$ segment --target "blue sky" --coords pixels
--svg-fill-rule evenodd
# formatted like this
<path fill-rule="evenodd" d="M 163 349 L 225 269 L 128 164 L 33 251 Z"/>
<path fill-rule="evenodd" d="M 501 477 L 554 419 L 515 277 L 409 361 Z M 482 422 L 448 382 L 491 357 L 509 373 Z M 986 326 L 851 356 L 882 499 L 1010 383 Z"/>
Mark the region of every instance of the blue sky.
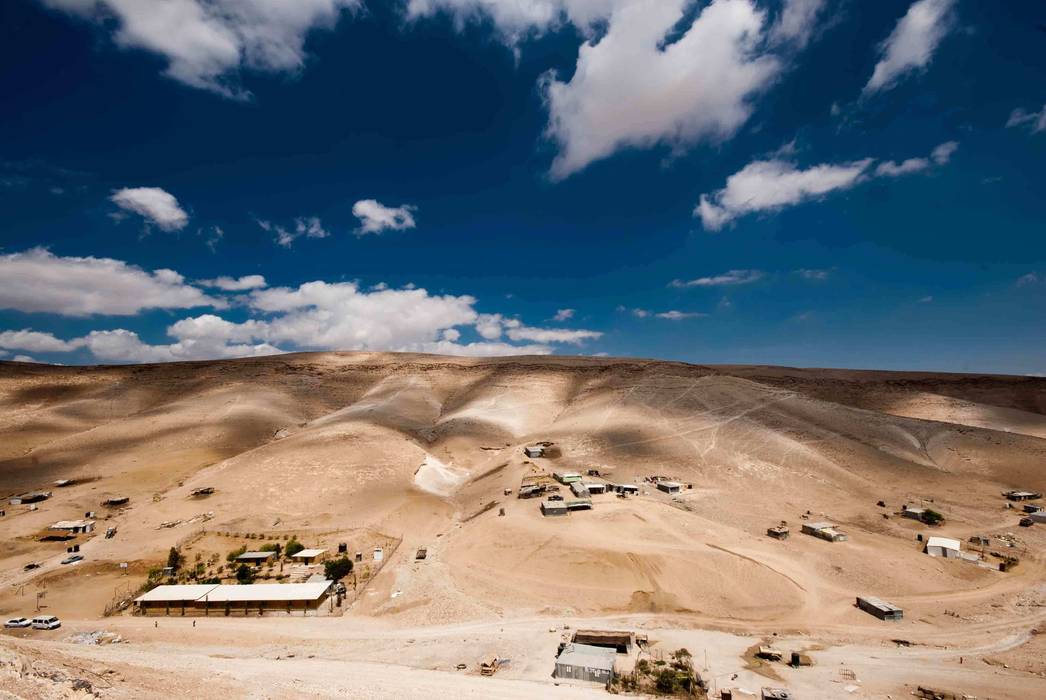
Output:
<path fill-rule="evenodd" d="M 0 356 L 70 364 L 208 359 L 300 350 L 400 350 L 478 355 L 545 353 L 656 357 L 696 362 L 1024 373 L 1046 373 L 1046 172 L 1046 8 L 1039 2 L 795 0 L 307 0 L 286 4 L 223 0 L 17 0 L 0 5 L 0 213 Z"/>

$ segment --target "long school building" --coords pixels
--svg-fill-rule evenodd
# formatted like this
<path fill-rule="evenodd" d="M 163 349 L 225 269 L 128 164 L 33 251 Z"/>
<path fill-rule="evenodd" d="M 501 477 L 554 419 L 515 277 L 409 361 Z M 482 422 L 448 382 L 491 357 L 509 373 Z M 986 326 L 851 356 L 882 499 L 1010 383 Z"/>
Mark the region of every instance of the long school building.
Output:
<path fill-rule="evenodd" d="M 146 615 L 188 615 L 219 616 L 279 614 L 319 614 L 330 593 L 332 581 L 323 581 L 312 583 L 235 585 L 211 584 L 183 585 L 161 585 L 136 598 L 134 602 L 136 613 Z"/>

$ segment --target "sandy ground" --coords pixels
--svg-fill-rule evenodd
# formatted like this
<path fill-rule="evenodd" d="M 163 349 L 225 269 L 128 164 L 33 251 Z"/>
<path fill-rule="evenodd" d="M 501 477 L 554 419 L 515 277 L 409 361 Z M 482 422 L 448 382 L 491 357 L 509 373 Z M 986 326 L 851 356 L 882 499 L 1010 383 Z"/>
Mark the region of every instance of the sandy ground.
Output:
<path fill-rule="evenodd" d="M 992 699 L 1046 696 L 1043 637 L 1046 626 L 1046 526 L 1023 528 L 999 492 L 1008 488 L 1046 489 L 1046 380 L 1033 378 L 691 365 L 596 358 L 469 359 L 362 353 L 323 353 L 232 361 L 129 367 L 64 368 L 0 362 L 0 492 L 54 491 L 37 509 L 7 505 L 0 554 L 0 616 L 34 614 L 37 600 L 65 622 L 61 631 L 0 634 L 0 691 L 20 697 L 75 697 L 74 680 L 83 678 L 103 697 L 169 697 L 171 690 L 196 697 L 389 697 L 440 691 L 458 697 L 589 697 L 603 690 L 557 684 L 550 676 L 564 625 L 644 630 L 662 651 L 685 645 L 713 684 L 757 691 L 761 684 L 788 687 L 800 697 L 901 697 L 919 682 Z M 343 616 L 311 619 L 160 619 L 101 616 L 105 606 L 137 588 L 173 545 L 215 559 L 242 541 L 284 541 L 293 534 L 308 546 L 368 548 L 386 537 L 390 559 Z M 594 509 L 559 518 L 541 518 L 537 501 L 514 498 L 523 476 L 557 469 L 597 470 L 609 480 L 641 485 L 638 497 L 593 496 Z M 1021 558 L 1012 572 L 925 556 L 917 535 L 991 536 L 989 551 Z M 98 532 L 78 539 L 85 562 L 61 566 L 67 543 L 38 541 L 50 523 L 96 510 Z M 814 668 L 752 668 L 745 650 L 774 635 L 783 649 L 811 650 Z M 853 607 L 855 595 L 878 595 L 905 608 L 905 621 L 885 624 Z M 797 533 L 805 519 L 834 521 L 851 538 L 831 544 Z M 933 507 L 947 520 L 932 530 L 898 515 L 904 503 Z M 99 630 L 117 633 L 125 642 L 95 646 L 68 642 L 73 633 Z M 494 679 L 477 676 L 475 664 L 493 653 L 513 660 Z M 520 448 L 541 439 L 555 443 L 558 458 L 527 460 Z M 642 480 L 653 473 L 693 486 L 670 496 Z M 790 540 L 771 540 L 764 531 L 784 519 L 794 531 Z M 103 509 L 103 498 L 129 495 L 127 508 Z M 207 499 L 189 496 L 202 485 L 216 489 Z M 52 486 L 61 477 L 81 480 L 67 489 Z M 119 530 L 112 540 L 98 536 L 110 525 Z M 429 548 L 426 561 L 413 560 L 419 546 Z"/>

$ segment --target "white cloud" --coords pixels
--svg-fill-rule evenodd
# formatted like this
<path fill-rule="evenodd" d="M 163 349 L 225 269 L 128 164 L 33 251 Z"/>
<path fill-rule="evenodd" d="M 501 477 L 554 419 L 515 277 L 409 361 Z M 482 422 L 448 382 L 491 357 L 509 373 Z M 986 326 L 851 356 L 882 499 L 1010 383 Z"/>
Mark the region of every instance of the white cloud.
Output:
<path fill-rule="evenodd" d="M 35 248 L 27 251 L 0 256 L 0 307 L 27 312 L 43 312 L 71 316 L 86 316 L 95 314 L 118 315 L 133 315 L 144 309 L 160 308 L 179 309 L 208 306 L 222 309 L 226 304 L 185 283 L 181 275 L 171 270 L 161 269 L 149 272 L 115 259 L 87 257 L 59 257 L 42 248 Z"/>
<path fill-rule="evenodd" d="M 553 320 L 557 322 L 561 322 L 566 321 L 574 317 L 575 313 L 574 309 L 566 308 L 568 309 L 558 309 L 553 319 Z"/>
<path fill-rule="evenodd" d="M 243 291 L 267 287 L 266 279 L 261 275 L 247 275 L 237 278 L 226 276 L 222 276 L 212 279 L 199 280 L 199 284 L 210 287 L 214 287 L 226 291 Z"/>
<path fill-rule="evenodd" d="M 676 310 L 669 310 L 669 311 L 657 313 L 655 317 L 659 318 L 674 321 L 696 318 L 707 317 L 708 314 L 697 312 L 684 312 Z"/>
<path fill-rule="evenodd" d="M 45 4 L 85 18 L 113 31 L 113 40 L 121 47 L 143 49 L 163 56 L 167 61 L 166 75 L 189 86 L 205 89 L 230 97 L 246 97 L 247 93 L 238 86 L 237 74 L 240 69 L 287 73 L 302 70 L 305 60 L 304 44 L 309 31 L 318 28 L 332 28 L 343 10 L 361 8 L 361 0 L 296 0 L 285 2 L 265 0 L 41 0 Z"/>
<path fill-rule="evenodd" d="M 702 195 L 694 214 L 700 217 L 705 228 L 709 230 L 718 230 L 734 219 L 751 212 L 771 211 L 819 197 L 834 190 L 846 189 L 856 184 L 873 159 L 865 159 L 836 165 L 822 164 L 803 170 L 798 170 L 793 163 L 781 160 L 754 161 L 727 179 L 726 187 L 710 195 Z"/>
<path fill-rule="evenodd" d="M 777 42 L 793 42 L 801 47 L 807 43 L 813 34 L 818 16 L 824 8 L 826 0 L 785 0 L 784 4 L 780 13 L 770 32 L 771 40 Z"/>
<path fill-rule="evenodd" d="M 910 6 L 907 12 L 898 22 L 893 31 L 880 47 L 880 58 L 864 90 L 864 94 L 871 94 L 891 87 L 906 74 L 928 66 L 937 47 L 952 26 L 951 11 L 955 0 L 919 0 Z"/>
<path fill-rule="evenodd" d="M 82 339 L 82 343 L 99 360 L 111 362 L 163 362 L 260 356 L 278 354 L 284 351 L 265 342 L 253 343 L 230 343 L 229 338 L 216 334 L 181 338 L 171 344 L 151 345 L 143 342 L 136 333 L 122 329 L 108 331 L 93 331 Z M 176 324 L 167 330 L 175 338 L 178 330 Z"/>
<path fill-rule="evenodd" d="M 939 165 L 947 164 L 958 147 L 958 142 L 950 141 L 941 144 L 934 149 L 929 158 L 910 158 L 898 163 L 891 161 L 883 161 L 875 168 L 875 176 L 895 177 L 922 171 L 934 164 Z"/>
<path fill-rule="evenodd" d="M 729 138 L 751 116 L 751 98 L 766 88 L 781 70 L 778 58 L 758 51 L 764 37 L 765 15 L 749 0 L 716 0 L 703 9 L 678 40 L 662 44 L 683 17 L 689 0 L 634 0 L 614 4 L 606 34 L 596 42 L 581 45 L 576 68 L 568 83 L 550 75 L 544 83 L 549 112 L 548 134 L 558 143 L 560 150 L 552 165 L 552 177 L 563 178 L 623 148 L 666 144 L 678 148 L 698 141 Z"/>
<path fill-rule="evenodd" d="M 33 331 L 28 329 L 17 331 L 8 331 L 0 332 L 0 348 L 23 350 L 35 352 L 68 352 L 74 350 L 79 346 L 76 342 L 64 341 L 49 333 Z"/>
<path fill-rule="evenodd" d="M 30 356 L 22 354 L 18 354 L 11 358 L 11 361 L 17 362 L 32 363 L 38 363 L 38 360 Z"/>
<path fill-rule="evenodd" d="M 582 33 L 587 33 L 594 23 L 609 16 L 613 9 L 633 0 L 409 0 L 407 7 L 408 18 L 414 19 L 444 12 L 453 16 L 460 27 L 469 22 L 481 22 L 488 18 L 506 42 L 512 46 L 529 36 L 535 36 L 559 28 L 564 22 L 572 22 Z"/>
<path fill-rule="evenodd" d="M 919 303 L 931 303 L 934 301 L 934 297 L 932 295 L 928 295 L 918 299 Z"/>
<path fill-rule="evenodd" d="M 299 217 L 294 219 L 294 226 L 290 229 L 267 220 L 257 219 L 258 225 L 264 230 L 275 234 L 274 242 L 283 247 L 290 248 L 295 240 L 302 237 L 313 238 L 325 238 L 330 235 L 329 231 L 324 227 L 319 217 L 309 216 L 307 217 Z"/>
<path fill-rule="evenodd" d="M 1033 285 L 1041 282 L 1043 278 L 1034 272 L 1030 272 L 1024 275 L 1023 275 L 1017 279 L 1015 284 L 1018 286 L 1024 286 Z"/>
<path fill-rule="evenodd" d="M 1025 125 L 1029 127 L 1032 133 L 1038 133 L 1046 130 L 1046 105 L 1039 112 L 1027 112 L 1020 108 L 1015 109 L 1010 115 L 1006 123 L 1006 127 L 1010 128 Z"/>
<path fill-rule="evenodd" d="M 404 230 L 416 228 L 416 223 L 414 217 L 415 207 L 411 205 L 402 205 L 398 207 L 389 207 L 373 199 L 364 199 L 356 202 L 353 206 L 352 212 L 360 221 L 360 225 L 356 230 L 358 235 L 374 233 L 380 233 L 387 230 Z"/>
<path fill-rule="evenodd" d="M 832 270 L 824 269 L 816 269 L 805 268 L 796 270 L 796 274 L 808 281 L 825 281 L 830 275 Z"/>
<path fill-rule="evenodd" d="M 801 170 L 791 161 L 780 159 L 754 161 L 727 178 L 726 186 L 710 195 L 702 195 L 694 212 L 707 230 L 717 231 L 735 219 L 750 213 L 771 212 L 823 197 L 832 192 L 846 190 L 873 177 L 894 177 L 925 170 L 933 164 L 945 165 L 958 147 L 958 142 L 950 141 L 936 147 L 929 158 L 912 158 L 899 163 L 887 160 L 871 170 L 874 159 L 868 158 L 837 164 L 820 164 Z"/>
<path fill-rule="evenodd" d="M 602 338 L 603 332 L 587 330 L 551 329 L 520 326 L 507 330 L 507 334 L 510 339 L 516 341 L 522 340 L 543 343 L 559 343 L 580 344 L 586 340 Z"/>
<path fill-rule="evenodd" d="M 122 209 L 135 213 L 165 231 L 178 231 L 187 225 L 189 217 L 179 204 L 175 197 L 161 188 L 151 187 L 138 187 L 115 190 L 109 199 Z"/>
<path fill-rule="evenodd" d="M 679 288 L 729 286 L 753 283 L 762 279 L 765 275 L 762 271 L 751 269 L 734 269 L 718 275 L 698 278 L 686 281 L 682 280 L 674 280 L 670 285 Z"/>

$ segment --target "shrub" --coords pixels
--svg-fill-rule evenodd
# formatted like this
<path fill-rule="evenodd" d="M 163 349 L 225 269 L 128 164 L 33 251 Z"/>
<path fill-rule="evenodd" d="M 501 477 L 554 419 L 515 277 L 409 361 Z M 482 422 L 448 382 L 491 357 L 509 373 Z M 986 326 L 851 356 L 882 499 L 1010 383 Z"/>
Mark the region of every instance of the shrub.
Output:
<path fill-rule="evenodd" d="M 328 580 L 337 581 L 343 578 L 353 571 L 353 562 L 345 556 L 338 559 L 328 560 L 324 565 L 325 575 Z"/>
<path fill-rule="evenodd" d="M 254 573 L 250 566 L 242 563 L 236 570 L 236 578 L 239 584 L 249 584 L 254 582 Z"/>
<path fill-rule="evenodd" d="M 179 569 L 183 558 L 177 548 L 171 546 L 167 561 L 167 566 L 176 572 Z"/>
<path fill-rule="evenodd" d="M 670 694 L 676 690 L 678 684 L 677 679 L 676 672 L 667 668 L 661 670 L 657 675 L 655 685 L 656 690 L 661 693 Z"/>
<path fill-rule="evenodd" d="M 286 545 L 284 549 L 285 556 L 289 558 L 306 548 L 295 538 L 292 538 Z"/>
<path fill-rule="evenodd" d="M 922 521 L 927 524 L 932 525 L 940 524 L 944 519 L 943 514 L 931 509 L 926 509 L 922 516 Z"/>
<path fill-rule="evenodd" d="M 239 556 L 246 552 L 246 546 L 242 546 L 238 548 L 233 550 L 226 555 L 226 561 L 231 562 L 235 560 Z"/>
<path fill-rule="evenodd" d="M 260 546 L 258 551 L 271 551 L 276 553 L 277 559 L 280 555 L 281 550 L 282 546 L 278 543 L 267 543 Z"/>

